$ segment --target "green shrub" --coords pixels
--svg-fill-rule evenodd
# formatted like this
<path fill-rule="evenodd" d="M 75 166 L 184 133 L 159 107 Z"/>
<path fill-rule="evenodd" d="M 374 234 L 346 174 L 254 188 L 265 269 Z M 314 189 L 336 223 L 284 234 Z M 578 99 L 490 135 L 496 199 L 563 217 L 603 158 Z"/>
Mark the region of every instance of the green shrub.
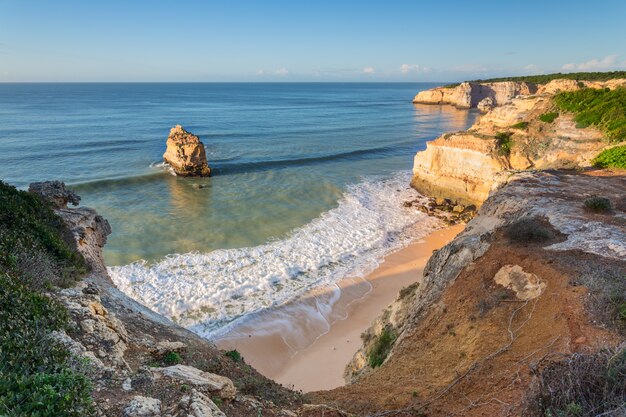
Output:
<path fill-rule="evenodd" d="M 182 359 L 179 353 L 175 352 L 168 352 L 163 358 L 163 362 L 168 365 L 174 365 L 179 363 L 183 360 Z"/>
<path fill-rule="evenodd" d="M 626 145 L 623 145 L 607 149 L 603 151 L 592 160 L 592 164 L 596 167 L 601 168 L 613 168 L 626 169 Z"/>
<path fill-rule="evenodd" d="M 545 113 L 539 116 L 539 120 L 546 123 L 551 123 L 560 115 L 556 112 L 548 112 L 550 113 Z"/>
<path fill-rule="evenodd" d="M 599 212 L 603 212 L 611 210 L 611 203 L 609 199 L 604 197 L 593 196 L 583 201 L 586 208 L 592 211 Z"/>
<path fill-rule="evenodd" d="M 397 338 L 397 336 L 394 330 L 388 328 L 384 328 L 370 349 L 367 356 L 369 365 L 373 368 L 377 367 L 383 364 Z"/>
<path fill-rule="evenodd" d="M 83 258 L 67 244 L 63 236 L 67 231 L 63 222 L 53 211 L 36 196 L 17 189 L 0 181 L 0 266 L 15 268 L 34 286 L 45 289 L 51 285 L 66 286 L 78 279 L 86 270 L 86 265 Z"/>
<path fill-rule="evenodd" d="M 606 134 L 608 140 L 614 142 L 618 142 L 626 139 L 626 88 L 618 88 L 613 90 L 605 89 L 596 89 L 586 88 L 578 91 L 558 93 L 554 98 L 554 102 L 561 110 L 574 113 L 577 126 L 582 128 L 593 125 Z"/>
<path fill-rule="evenodd" d="M 61 219 L 37 197 L 0 182 L 0 416 L 76 417 L 93 415 L 92 385 L 86 375 L 87 364 L 73 356 L 66 348 L 51 338 L 51 332 L 66 330 L 70 317 L 63 305 L 42 293 L 42 289 L 49 290 L 52 286 L 78 279 L 85 268 L 83 259 L 62 239 L 64 227 Z"/>
<path fill-rule="evenodd" d="M 529 124 L 529 122 L 523 121 L 510 126 L 513 130 L 514 129 L 526 130 Z"/>
<path fill-rule="evenodd" d="M 236 350 L 232 350 L 225 352 L 225 355 L 232 359 L 233 361 L 238 362 L 242 360 L 242 357 L 240 353 L 235 349 Z"/>
<path fill-rule="evenodd" d="M 502 156 L 506 156 L 510 155 L 512 144 L 512 133 L 508 132 L 501 132 L 497 133 L 495 137 L 497 142 L 496 143 L 498 151 L 498 154 Z"/>

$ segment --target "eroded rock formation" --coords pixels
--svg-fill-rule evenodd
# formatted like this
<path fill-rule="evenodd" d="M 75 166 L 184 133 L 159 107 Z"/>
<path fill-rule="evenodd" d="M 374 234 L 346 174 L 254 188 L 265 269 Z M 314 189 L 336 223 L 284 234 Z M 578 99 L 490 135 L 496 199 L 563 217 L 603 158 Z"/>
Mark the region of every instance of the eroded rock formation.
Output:
<path fill-rule="evenodd" d="M 450 104 L 460 108 L 473 108 L 477 107 L 479 103 L 488 98 L 493 102 L 490 104 L 495 106 L 504 104 L 516 96 L 534 94 L 537 90 L 537 86 L 531 83 L 519 82 L 474 83 L 472 82 L 464 82 L 459 85 L 454 87 L 440 87 L 420 92 L 415 97 L 412 102 L 422 104 Z M 483 106 L 487 105 L 486 101 Z"/>
<path fill-rule="evenodd" d="M 508 170 L 540 169 L 572 169 L 590 166 L 592 159 L 607 146 L 603 133 L 594 127 L 579 128 L 571 114 L 562 113 L 550 123 L 539 120 L 542 114 L 557 111 L 551 99 L 556 92 L 579 89 L 585 86 L 614 88 L 626 84 L 626 80 L 613 80 L 609 82 L 573 82 L 569 80 L 554 80 L 538 89 L 538 94 L 513 98 L 485 113 L 468 131 L 445 134 L 427 144 L 426 150 L 417 153 L 414 159 L 414 177 L 411 185 L 424 195 L 448 198 L 464 203 L 480 205 L 488 196 L 493 187 L 506 178 Z"/>
<path fill-rule="evenodd" d="M 178 176 L 199 176 L 203 177 L 211 175 L 211 170 L 207 163 L 206 152 L 203 144 L 198 137 L 187 131 L 181 125 L 176 125 L 170 132 L 167 141 L 167 148 L 163 156 L 164 160 L 173 170 Z"/>

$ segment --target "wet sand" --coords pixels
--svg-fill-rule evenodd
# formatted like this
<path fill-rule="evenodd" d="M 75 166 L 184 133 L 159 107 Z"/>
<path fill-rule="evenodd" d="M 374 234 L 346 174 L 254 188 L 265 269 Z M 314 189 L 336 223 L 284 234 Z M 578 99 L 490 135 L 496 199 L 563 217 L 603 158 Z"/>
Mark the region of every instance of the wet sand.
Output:
<path fill-rule="evenodd" d="M 237 349 L 247 362 L 264 375 L 282 384 L 305 392 L 335 388 L 344 384 L 343 370 L 361 345 L 360 336 L 391 302 L 395 300 L 400 289 L 421 280 L 424 266 L 434 250 L 442 247 L 464 229 L 462 225 L 438 230 L 402 249 L 387 256 L 378 268 L 364 278 L 346 278 L 335 287 L 317 290 L 298 301 L 267 312 L 234 329 L 216 341 L 219 348 L 228 350 Z"/>

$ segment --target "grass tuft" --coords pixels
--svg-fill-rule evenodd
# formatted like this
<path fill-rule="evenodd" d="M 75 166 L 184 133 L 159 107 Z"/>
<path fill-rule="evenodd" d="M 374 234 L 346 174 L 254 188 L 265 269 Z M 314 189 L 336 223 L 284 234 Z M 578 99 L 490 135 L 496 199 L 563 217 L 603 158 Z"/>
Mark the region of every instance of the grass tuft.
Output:
<path fill-rule="evenodd" d="M 605 197 L 592 196 L 584 201 L 585 207 L 590 210 L 596 212 L 605 212 L 611 210 L 611 203 L 609 199 Z"/>
<path fill-rule="evenodd" d="M 392 329 L 384 328 L 370 349 L 367 356 L 368 363 L 373 369 L 383 364 L 397 338 L 396 332 Z"/>
<path fill-rule="evenodd" d="M 550 113 L 545 113 L 539 116 L 539 120 L 546 123 L 551 123 L 560 115 L 556 112 L 548 112 Z"/>

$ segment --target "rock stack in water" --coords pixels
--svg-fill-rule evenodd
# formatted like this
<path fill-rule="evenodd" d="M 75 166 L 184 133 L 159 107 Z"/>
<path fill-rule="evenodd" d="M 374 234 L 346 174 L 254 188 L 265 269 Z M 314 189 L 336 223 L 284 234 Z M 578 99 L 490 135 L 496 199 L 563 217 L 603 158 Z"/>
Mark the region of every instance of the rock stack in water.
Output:
<path fill-rule="evenodd" d="M 208 165 L 204 146 L 198 137 L 187 131 L 181 125 L 176 125 L 170 132 L 167 141 L 167 149 L 163 156 L 165 162 L 169 164 L 177 175 L 182 176 L 210 176 L 211 170 Z"/>

